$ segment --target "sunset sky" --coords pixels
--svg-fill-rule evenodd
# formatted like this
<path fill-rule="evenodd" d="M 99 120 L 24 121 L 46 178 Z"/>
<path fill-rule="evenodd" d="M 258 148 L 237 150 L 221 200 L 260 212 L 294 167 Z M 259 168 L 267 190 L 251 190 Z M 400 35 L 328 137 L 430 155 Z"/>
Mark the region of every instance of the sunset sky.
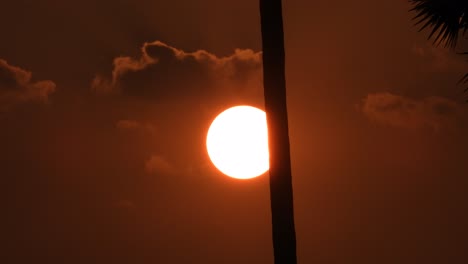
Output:
<path fill-rule="evenodd" d="M 0 263 L 130 264 L 179 263 L 273 263 L 268 176 L 240 181 L 224 176 L 210 163 L 205 146 L 206 133 L 212 120 L 224 109 L 241 103 L 263 108 L 260 24 L 258 1 L 246 0 L 229 1 L 201 0 L 152 1 L 148 0 L 45 0 L 39 1 L 18 0 L 2 2 L 0 14 L 0 168 L 2 213 L 0 219 Z M 410 6 L 406 0 L 382 1 L 283 0 L 288 102 L 298 255 L 299 263 L 463 263 L 468 261 L 468 113 L 467 94 L 456 83 L 468 69 L 468 61 L 455 53 L 468 50 L 468 41 L 462 40 L 454 51 L 435 47 L 426 39 L 428 32 L 419 32 L 411 20 Z"/>

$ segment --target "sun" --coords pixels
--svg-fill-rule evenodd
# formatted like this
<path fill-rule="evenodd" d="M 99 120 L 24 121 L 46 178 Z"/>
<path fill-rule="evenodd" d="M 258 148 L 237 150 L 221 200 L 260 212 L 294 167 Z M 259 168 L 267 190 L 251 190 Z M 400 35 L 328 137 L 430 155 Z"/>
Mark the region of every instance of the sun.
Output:
<path fill-rule="evenodd" d="M 215 118 L 210 127 L 207 134 L 206 144 L 209 157 L 216 168 L 226 175 L 238 179 L 250 179 L 261 175 L 268 171 L 269 167 L 268 134 L 266 116 L 264 111 L 254 107 L 241 105 L 233 107 L 226 110 L 221 113 Z"/>

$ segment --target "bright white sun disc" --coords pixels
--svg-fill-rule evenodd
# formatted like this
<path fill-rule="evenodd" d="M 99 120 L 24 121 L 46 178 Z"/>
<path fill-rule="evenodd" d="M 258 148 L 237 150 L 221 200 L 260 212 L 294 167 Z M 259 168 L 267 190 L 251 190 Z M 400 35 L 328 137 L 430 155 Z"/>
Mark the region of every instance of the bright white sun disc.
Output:
<path fill-rule="evenodd" d="M 266 116 L 265 112 L 257 108 L 249 106 L 235 106 L 224 111 L 217 116 L 212 123 L 208 131 L 206 143 L 208 154 L 215 167 L 228 176 L 239 179 L 247 179 L 256 177 L 265 173 L 269 168 L 268 134 L 267 129 Z"/>

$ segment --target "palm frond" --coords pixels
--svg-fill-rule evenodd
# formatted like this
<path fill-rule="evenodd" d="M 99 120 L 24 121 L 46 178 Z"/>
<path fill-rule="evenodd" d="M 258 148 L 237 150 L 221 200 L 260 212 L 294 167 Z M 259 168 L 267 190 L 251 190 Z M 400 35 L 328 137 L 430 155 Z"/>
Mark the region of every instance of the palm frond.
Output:
<path fill-rule="evenodd" d="M 428 39 L 434 38 L 433 42 L 435 46 L 444 43 L 446 47 L 454 48 L 457 43 L 460 31 L 464 34 L 466 33 L 468 26 L 468 1 L 464 0 L 408 0 L 413 6 L 410 10 L 410 12 L 417 12 L 413 20 L 416 20 L 415 25 L 420 25 L 419 32 L 427 28 L 432 28 L 430 33 Z"/>
<path fill-rule="evenodd" d="M 464 83 L 462 84 L 468 83 L 468 73 L 467 73 L 459 80 L 459 84 Z M 468 90 L 468 88 L 466 89 L 465 90 L 465 91 Z"/>
<path fill-rule="evenodd" d="M 437 46 L 444 42 L 446 47 L 454 48 L 456 47 L 460 31 L 463 36 L 467 32 L 468 28 L 468 0 L 408 0 L 413 6 L 410 10 L 410 12 L 417 12 L 413 19 L 416 20 L 415 26 L 420 25 L 419 32 L 427 28 L 431 28 L 428 38 L 428 40 L 433 38 L 433 44 Z M 458 84 L 468 85 L 468 72 L 459 80 Z M 461 55 L 468 55 L 468 52 L 462 52 Z M 463 91 L 468 93 L 468 87 Z"/>
<path fill-rule="evenodd" d="M 459 80 L 458 84 L 462 84 L 464 85 L 468 84 L 468 73 L 467 73 Z M 462 52 L 458 54 L 464 55 L 468 55 L 468 52 Z M 464 90 L 464 92 L 468 92 L 468 85 Z"/>

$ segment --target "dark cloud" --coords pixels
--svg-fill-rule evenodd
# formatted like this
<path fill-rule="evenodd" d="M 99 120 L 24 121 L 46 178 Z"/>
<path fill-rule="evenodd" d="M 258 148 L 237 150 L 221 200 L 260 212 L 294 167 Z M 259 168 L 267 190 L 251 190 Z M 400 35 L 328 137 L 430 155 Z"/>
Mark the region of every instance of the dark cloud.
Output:
<path fill-rule="evenodd" d="M 97 93 L 103 94 L 116 93 L 159 100 L 188 97 L 202 97 L 223 94 L 261 91 L 261 53 L 246 49 L 236 49 L 232 55 L 224 57 L 219 57 L 202 49 L 194 52 L 187 52 L 170 46 L 159 41 L 149 43 L 145 43 L 141 49 L 141 54 L 140 58 L 124 57 L 118 57 L 114 59 L 114 67 L 110 75 L 97 75 L 92 82 L 92 89 Z"/>
<path fill-rule="evenodd" d="M 437 131 L 444 127 L 452 126 L 463 114 L 463 109 L 459 104 L 446 98 L 434 96 L 425 98 L 418 100 L 385 92 L 383 93 L 376 93 L 367 95 L 360 106 L 360 110 L 363 112 L 365 116 L 371 120 L 381 124 L 397 127 L 412 128 L 412 129 L 429 127 L 435 131 Z"/>
<path fill-rule="evenodd" d="M 55 91 L 56 87 L 55 83 L 49 80 L 37 81 L 32 81 L 32 73 L 18 67 L 10 65 L 4 60 L 0 59 L 0 110 L 4 111 L 17 104 L 31 102 L 47 103 L 48 101 L 49 95 Z"/>

